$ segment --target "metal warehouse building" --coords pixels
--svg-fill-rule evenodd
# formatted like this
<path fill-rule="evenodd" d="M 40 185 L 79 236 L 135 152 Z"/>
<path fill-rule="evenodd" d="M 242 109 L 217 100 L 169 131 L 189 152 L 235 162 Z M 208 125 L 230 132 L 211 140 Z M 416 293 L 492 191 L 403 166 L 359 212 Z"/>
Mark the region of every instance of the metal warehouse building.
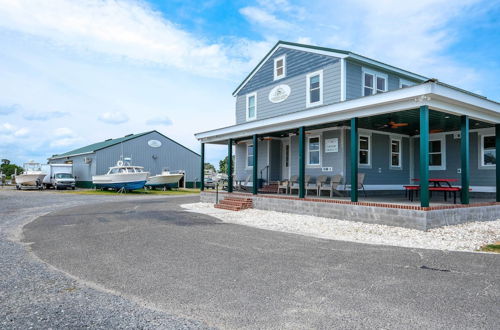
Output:
<path fill-rule="evenodd" d="M 110 139 L 73 150 L 59 155 L 55 155 L 48 159 L 49 163 L 73 163 L 73 174 L 76 178 L 78 187 L 92 187 L 92 175 L 106 174 L 110 166 L 115 166 L 119 159 L 130 157 L 133 165 L 141 166 L 152 175 L 160 174 L 163 168 L 172 172 L 179 171 L 185 171 L 185 176 L 179 185 L 189 188 L 199 185 L 201 160 L 200 155 L 156 131 L 150 131 L 137 134 L 130 134 L 120 138 Z"/>

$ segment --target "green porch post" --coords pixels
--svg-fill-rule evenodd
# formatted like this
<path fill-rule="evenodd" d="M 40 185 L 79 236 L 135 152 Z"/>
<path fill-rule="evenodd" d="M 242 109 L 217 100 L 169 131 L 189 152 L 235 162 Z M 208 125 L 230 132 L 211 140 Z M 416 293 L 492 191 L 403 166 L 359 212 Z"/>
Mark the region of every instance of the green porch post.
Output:
<path fill-rule="evenodd" d="M 461 116 L 461 204 L 469 204 L 469 186 L 470 182 L 469 159 L 470 154 L 469 151 L 469 120 L 468 116 Z"/>
<path fill-rule="evenodd" d="M 299 186 L 299 198 L 304 198 L 305 196 L 305 126 L 304 128 L 303 126 L 299 128 L 299 176 L 298 180 Z"/>
<path fill-rule="evenodd" d="M 496 201 L 500 203 L 500 164 L 496 164 Z M 500 124 L 495 124 L 495 130 L 496 138 L 495 136 L 496 155 L 500 155 Z M 498 156 L 495 157 L 498 158 Z"/>
<path fill-rule="evenodd" d="M 255 196 L 258 192 L 258 139 L 257 134 L 253 135 L 253 179 L 252 192 Z"/>
<path fill-rule="evenodd" d="M 421 106 L 420 109 L 420 190 L 421 207 L 429 207 L 429 141 L 429 111 L 428 106 Z"/>
<path fill-rule="evenodd" d="M 358 164 L 359 150 L 358 145 L 359 147 L 358 140 L 358 118 L 356 117 L 351 119 L 351 152 L 350 156 L 351 164 L 350 163 L 351 169 L 351 202 L 358 202 Z"/>
<path fill-rule="evenodd" d="M 228 186 L 228 192 L 231 193 L 233 192 L 233 180 L 232 161 L 232 153 L 233 141 L 234 140 L 230 139 L 228 141 L 228 160 L 226 166 L 227 166 Z"/>
<path fill-rule="evenodd" d="M 200 190 L 203 191 L 204 189 L 204 172 L 205 154 L 205 144 L 203 143 L 201 143 L 201 167 L 200 176 L 201 180 L 200 185 Z"/>

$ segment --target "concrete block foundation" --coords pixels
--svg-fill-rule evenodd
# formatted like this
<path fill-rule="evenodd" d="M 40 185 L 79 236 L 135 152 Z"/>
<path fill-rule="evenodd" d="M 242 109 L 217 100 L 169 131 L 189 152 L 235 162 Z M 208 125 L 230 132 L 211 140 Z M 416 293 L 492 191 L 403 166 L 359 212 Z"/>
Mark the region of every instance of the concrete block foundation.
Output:
<path fill-rule="evenodd" d="M 419 206 L 399 204 L 362 202 L 354 203 L 343 200 L 312 198 L 299 199 L 298 197 L 273 195 L 255 195 L 243 193 L 234 193 L 218 192 L 219 201 L 228 196 L 252 198 L 254 209 L 267 210 L 288 213 L 309 215 L 336 219 L 394 226 L 423 230 L 474 221 L 491 221 L 500 219 L 500 203 L 482 203 L 466 205 L 442 205 L 423 208 Z M 216 193 L 205 191 L 200 194 L 200 202 L 216 203 Z"/>

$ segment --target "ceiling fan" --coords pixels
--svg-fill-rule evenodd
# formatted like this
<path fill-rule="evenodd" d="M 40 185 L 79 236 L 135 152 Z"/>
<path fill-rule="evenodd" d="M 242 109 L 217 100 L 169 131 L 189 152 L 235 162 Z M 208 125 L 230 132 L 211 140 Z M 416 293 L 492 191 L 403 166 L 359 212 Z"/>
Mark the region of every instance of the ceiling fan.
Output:
<path fill-rule="evenodd" d="M 390 121 L 385 124 L 378 127 L 379 129 L 388 128 L 393 129 L 403 127 L 405 127 L 409 125 L 408 123 L 398 123 L 394 121 L 391 119 L 388 120 Z"/>

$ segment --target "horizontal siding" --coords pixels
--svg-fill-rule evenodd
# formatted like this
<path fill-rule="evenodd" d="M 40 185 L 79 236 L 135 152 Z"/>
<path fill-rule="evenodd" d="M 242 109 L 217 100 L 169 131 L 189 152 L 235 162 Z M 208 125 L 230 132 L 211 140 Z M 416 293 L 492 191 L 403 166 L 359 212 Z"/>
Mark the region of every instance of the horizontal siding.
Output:
<path fill-rule="evenodd" d="M 410 183 L 410 142 L 408 137 L 402 137 L 402 169 L 390 168 L 390 150 L 389 145 L 391 136 L 384 134 L 371 133 L 372 142 L 371 163 L 370 167 L 358 166 L 358 173 L 365 173 L 365 184 L 370 185 L 393 185 L 406 184 Z M 346 169 L 346 173 L 350 173 L 350 130 L 346 130 L 346 152 L 347 158 Z M 346 182 L 350 182 L 350 177 L 348 177 Z"/>
<path fill-rule="evenodd" d="M 257 119 L 263 119 L 300 111 L 307 110 L 306 105 L 306 74 L 317 70 L 315 69 L 300 75 L 290 78 L 283 79 L 269 86 L 253 91 L 257 93 Z M 323 105 L 340 102 L 340 61 L 328 65 L 323 68 Z M 273 103 L 269 101 L 269 93 L 272 88 L 280 84 L 287 84 L 291 88 L 291 93 L 285 101 L 278 103 Z M 236 121 L 238 125 L 246 121 L 246 94 L 237 96 L 236 105 Z"/>
<path fill-rule="evenodd" d="M 236 165 L 235 169 L 236 179 L 242 181 L 246 180 L 247 176 L 252 176 L 253 174 L 253 168 L 248 168 L 247 170 L 246 163 L 247 159 L 246 154 L 247 143 L 243 142 L 235 145 L 235 163 Z M 260 179 L 260 171 L 266 167 L 268 163 L 268 141 L 258 141 L 258 176 Z M 263 172 L 263 178 L 267 177 L 265 169 Z M 254 178 L 250 177 L 250 182 Z"/>
<path fill-rule="evenodd" d="M 363 66 L 357 63 L 346 60 L 346 99 L 348 100 L 357 98 L 362 97 L 362 70 Z M 400 76 L 394 74 L 384 70 L 378 68 L 374 68 L 367 66 L 365 67 L 369 69 L 378 72 L 383 73 L 388 75 L 388 91 L 395 90 L 399 88 Z M 407 78 L 403 78 L 403 79 L 411 82 L 418 83 L 418 82 Z"/>
<path fill-rule="evenodd" d="M 273 85 L 286 79 L 306 74 L 306 73 L 315 71 L 323 67 L 338 61 L 339 59 L 335 57 L 317 54 L 309 52 L 290 49 L 280 47 L 276 51 L 262 66 L 238 93 L 238 96 L 244 95 L 252 92 L 267 86 Z M 274 59 L 283 55 L 286 55 L 286 78 L 274 81 Z"/>
<path fill-rule="evenodd" d="M 77 181 L 91 181 L 94 174 L 95 176 L 96 168 L 96 155 L 93 153 L 89 154 L 78 156 L 69 157 L 61 159 L 52 160 L 48 163 L 54 164 L 63 163 L 70 160 L 73 161 L 73 174 L 76 178 Z M 89 163 L 85 163 L 84 158 L 90 158 L 93 160 Z"/>
<path fill-rule="evenodd" d="M 496 174 L 494 169 L 484 169 L 479 166 L 479 152 L 480 154 L 479 136 L 477 132 L 470 132 L 470 153 L 469 157 L 470 161 L 470 186 L 495 186 Z M 458 179 L 457 185 L 461 185 L 461 174 L 458 173 L 458 169 L 461 168 L 460 151 L 460 139 L 455 139 L 453 134 L 446 134 L 446 170 L 433 170 L 429 171 L 429 176 L 450 179 Z M 420 144 L 419 138 L 415 138 L 414 141 L 415 177 L 419 179 L 419 142 Z"/>

